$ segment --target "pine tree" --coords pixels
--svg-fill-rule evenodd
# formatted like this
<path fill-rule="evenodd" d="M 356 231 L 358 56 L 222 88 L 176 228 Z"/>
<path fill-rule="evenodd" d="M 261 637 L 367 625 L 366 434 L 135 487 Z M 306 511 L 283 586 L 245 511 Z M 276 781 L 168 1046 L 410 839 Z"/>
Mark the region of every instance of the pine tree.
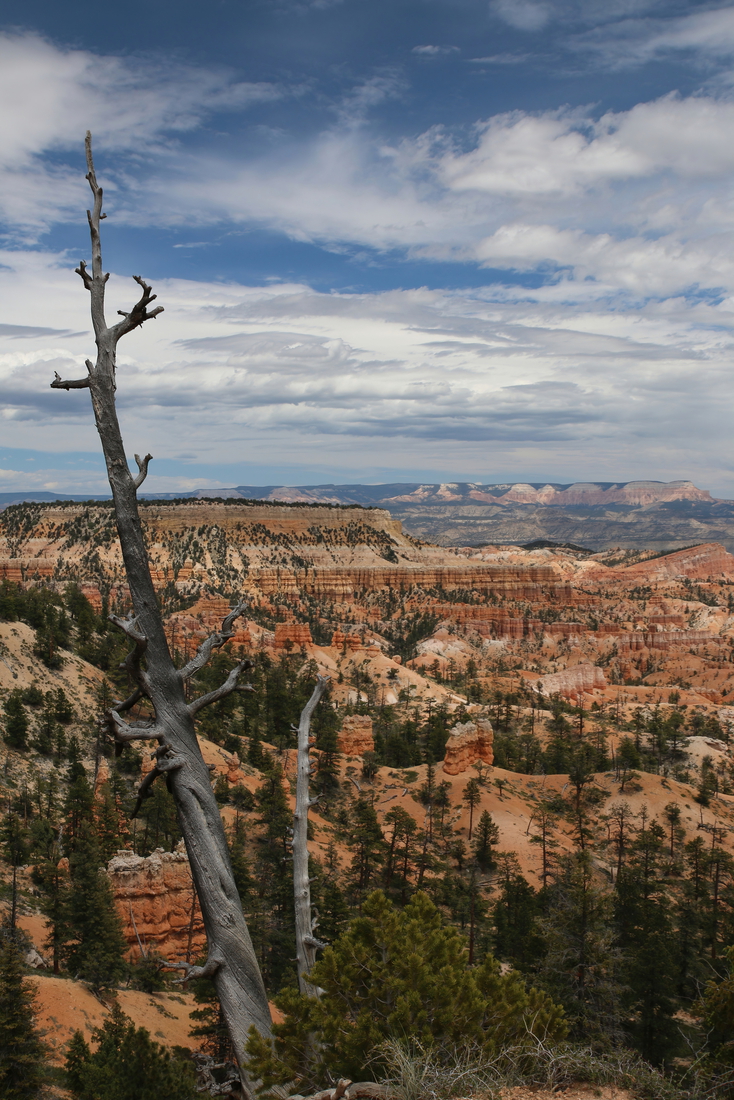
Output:
<path fill-rule="evenodd" d="M 51 952 L 54 973 L 59 974 L 64 948 L 70 938 L 68 902 L 69 902 L 69 878 L 67 870 L 61 863 L 61 855 L 57 845 L 54 841 L 48 853 L 41 856 L 34 869 L 34 878 L 41 887 L 43 892 L 40 902 L 41 911 L 46 918 L 47 937 L 43 947 Z"/>
<path fill-rule="evenodd" d="M 294 943 L 295 931 L 292 867 L 290 863 L 289 840 L 293 817 L 286 797 L 282 770 L 279 765 L 273 765 L 255 796 L 262 822 L 266 827 L 265 836 L 258 846 L 255 870 L 255 884 L 245 897 L 245 910 L 266 983 L 277 988 L 295 973 Z"/>
<path fill-rule="evenodd" d="M 402 808 L 398 806 L 390 810 L 385 816 L 385 823 L 391 827 L 389 846 L 384 875 L 384 880 L 387 887 L 392 885 L 393 879 L 397 879 L 401 893 L 402 904 L 405 904 L 408 885 L 408 877 L 411 867 L 414 836 L 419 829 L 414 818 Z"/>
<path fill-rule="evenodd" d="M 494 866 L 493 847 L 499 841 L 499 829 L 489 811 L 483 810 L 478 823 L 475 841 L 472 848 L 475 860 L 481 871 L 486 872 Z"/>
<path fill-rule="evenodd" d="M 126 846 L 129 835 L 129 831 L 126 818 L 117 799 L 114 794 L 109 783 L 104 783 L 98 791 L 93 807 L 94 829 L 98 839 L 103 862 L 107 862 L 120 849 Z"/>
<path fill-rule="evenodd" d="M 500 892 L 493 908 L 494 928 L 494 949 L 498 958 L 510 962 L 521 971 L 528 972 L 538 963 L 544 953 L 544 943 L 538 931 L 537 920 L 542 912 L 542 899 L 520 872 L 519 866 L 514 862 L 507 860 L 503 869 Z"/>
<path fill-rule="evenodd" d="M 23 961 L 20 948 L 6 929 L 0 932 L 0 1099 L 5 1100 L 23 1100 L 36 1096 L 40 1082 L 40 1068 L 43 1051 L 42 1045 L 35 1031 L 34 1016 L 34 990 L 24 979 Z"/>
<path fill-rule="evenodd" d="M 77 1031 L 70 1042 L 66 1064 L 68 1085 L 79 1100 L 161 1100 L 169 1097 L 178 1100 L 195 1100 L 196 1095 L 191 1066 L 172 1059 L 170 1053 L 151 1040 L 149 1032 L 143 1028 L 137 1028 L 114 1001 L 110 1016 L 102 1027 L 92 1032 L 98 1048 L 92 1053 L 81 1032 Z"/>
<path fill-rule="evenodd" d="M 661 869 L 665 855 L 666 832 L 655 820 L 641 829 L 632 846 L 629 860 L 619 875 L 616 885 L 615 913 L 623 959 L 623 974 L 630 1035 L 643 1057 L 658 1066 L 674 1053 L 680 1041 L 678 1029 L 673 1018 L 677 1008 L 675 998 L 676 972 L 671 905 L 661 880 Z"/>
<path fill-rule="evenodd" d="M 612 923 L 612 897 L 595 883 L 592 859 L 588 851 L 580 851 L 560 861 L 561 873 L 549 892 L 549 902 L 546 916 L 537 921 L 546 949 L 539 971 L 544 987 L 563 1004 L 573 1022 L 573 1035 L 600 1048 L 617 1042 L 621 1035 L 621 998 L 619 953 L 615 947 Z"/>
<path fill-rule="evenodd" d="M 22 692 L 18 689 L 14 689 L 10 693 L 3 706 L 5 717 L 5 741 L 9 747 L 20 750 L 26 748 L 29 723 L 23 704 Z"/>
<path fill-rule="evenodd" d="M 85 824 L 92 824 L 94 793 L 82 765 L 72 755 L 69 769 L 70 783 L 64 805 L 65 826 L 64 831 L 64 846 L 67 854 L 71 854 L 75 850 L 80 832 Z M 69 749 L 73 751 L 73 741 Z"/>
<path fill-rule="evenodd" d="M 468 780 L 461 799 L 467 804 L 469 811 L 469 821 L 468 838 L 471 842 L 472 835 L 473 819 L 474 810 L 481 800 L 481 794 L 478 781 L 475 777 Z"/>
<path fill-rule="evenodd" d="M 566 1036 L 566 1026 L 561 1012 L 545 994 L 527 989 L 518 974 L 501 975 L 499 965 L 489 957 L 478 968 L 468 968 L 466 940 L 454 929 L 446 926 L 437 908 L 424 893 L 417 893 L 404 909 L 397 909 L 378 891 L 365 900 L 363 910 L 312 970 L 313 979 L 326 991 L 321 998 L 307 998 L 287 989 L 275 1000 L 285 1015 L 284 1023 L 274 1026 L 274 1046 L 253 1035 L 249 1045 L 250 1069 L 267 1087 L 296 1079 L 304 1092 L 329 1074 L 356 1077 L 380 1072 L 379 1046 L 389 1037 L 440 1047 L 445 1053 L 474 1045 L 488 1057 L 497 1056 L 504 1047 L 531 1050 L 539 1034 L 550 1045 Z"/>
<path fill-rule="evenodd" d="M 196 1004 L 201 1006 L 188 1014 L 196 1026 L 191 1028 L 190 1035 L 200 1041 L 198 1045 L 219 1064 L 232 1058 L 232 1048 L 222 1010 L 212 981 L 205 978 L 192 981 L 191 986 Z"/>
<path fill-rule="evenodd" d="M 111 987 L 124 976 L 126 969 L 124 958 L 127 948 L 122 932 L 121 922 L 115 907 L 110 883 L 101 868 L 102 859 L 98 841 L 90 824 L 84 822 L 76 838 L 76 847 L 70 859 L 70 885 L 67 910 L 71 941 L 65 948 L 68 969 L 96 988 Z"/>
<path fill-rule="evenodd" d="M 377 816 L 373 806 L 365 797 L 360 797 L 352 804 L 346 842 L 348 847 L 353 854 L 352 862 L 349 873 L 349 883 L 358 902 L 373 883 L 379 868 L 385 860 L 386 846 Z"/>
<path fill-rule="evenodd" d="M 253 887 L 254 882 L 250 867 L 246 849 L 247 833 L 244 819 L 238 816 L 228 837 L 228 845 L 235 883 L 240 899 L 243 903 Z"/>

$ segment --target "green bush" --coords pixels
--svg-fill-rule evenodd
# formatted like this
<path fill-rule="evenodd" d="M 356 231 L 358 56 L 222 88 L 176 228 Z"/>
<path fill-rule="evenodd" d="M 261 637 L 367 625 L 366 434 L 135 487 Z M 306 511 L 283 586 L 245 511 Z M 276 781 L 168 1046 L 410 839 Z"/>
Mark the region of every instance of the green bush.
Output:
<path fill-rule="evenodd" d="M 398 909 L 379 891 L 366 899 L 362 912 L 313 968 L 310 980 L 325 991 L 321 998 L 307 998 L 287 989 L 275 1001 L 286 1019 L 274 1026 L 272 1043 L 251 1030 L 248 1046 L 250 1072 L 267 1087 L 293 1081 L 300 1092 L 317 1087 L 325 1080 L 346 1076 L 356 1079 L 379 1075 L 383 1068 L 377 1051 L 386 1040 L 410 1041 L 445 1051 L 471 1045 L 489 1059 L 498 1056 L 504 1048 L 512 1047 L 516 1059 L 523 1049 L 533 1050 L 540 1036 L 550 1045 L 563 1039 L 568 1031 L 563 1012 L 544 992 L 527 988 L 518 973 L 501 974 L 499 964 L 490 956 L 478 967 L 469 968 L 465 940 L 456 930 L 444 924 L 440 913 L 424 892 L 416 894 L 404 910 Z"/>
<path fill-rule="evenodd" d="M 93 1038 L 99 1044 L 93 1053 L 78 1030 L 74 1035 L 69 1046 L 66 1063 L 68 1087 L 79 1100 L 161 1100 L 164 1096 L 178 1100 L 194 1100 L 195 1096 L 193 1066 L 172 1059 L 169 1053 L 151 1039 L 148 1030 L 137 1028 L 115 1002 L 110 1016 L 102 1027 L 94 1031 Z"/>

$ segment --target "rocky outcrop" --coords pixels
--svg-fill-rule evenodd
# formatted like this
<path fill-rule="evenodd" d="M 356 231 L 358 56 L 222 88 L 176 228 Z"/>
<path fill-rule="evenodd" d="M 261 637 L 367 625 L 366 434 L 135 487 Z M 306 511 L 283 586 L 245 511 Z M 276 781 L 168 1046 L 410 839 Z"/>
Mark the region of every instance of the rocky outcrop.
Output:
<path fill-rule="evenodd" d="M 704 543 L 704 544 L 649 560 L 636 563 L 620 570 L 624 577 L 634 578 L 637 585 L 643 580 L 650 582 L 667 581 L 676 578 L 684 578 L 698 580 L 729 578 L 734 570 L 734 556 L 728 552 L 719 543 Z"/>
<path fill-rule="evenodd" d="M 489 765 L 493 764 L 493 730 L 490 722 L 484 718 L 457 725 L 452 730 L 447 743 L 443 765 L 443 770 L 446 774 L 455 775 L 465 772 L 474 764 L 481 761 Z"/>
<path fill-rule="evenodd" d="M 361 756 L 368 752 L 374 751 L 373 723 L 370 717 L 362 715 L 351 715 L 344 719 L 341 729 L 337 735 L 337 746 L 340 753 L 351 756 Z"/>
<path fill-rule="evenodd" d="M 116 905 L 122 921 L 125 936 L 133 957 L 139 957 L 141 943 L 146 952 L 152 951 L 171 959 L 194 958 L 205 949 L 206 939 L 198 903 L 195 899 L 188 857 L 182 843 L 171 853 L 159 848 L 146 858 L 131 851 L 119 851 L 108 863 L 107 870 L 112 886 Z"/>
<path fill-rule="evenodd" d="M 494 594 L 517 600 L 538 598 L 540 586 L 549 586 L 553 593 L 559 587 L 557 573 L 549 566 L 507 567 L 480 563 L 457 566 L 448 565 L 431 567 L 409 564 L 386 565 L 378 568 L 348 567 L 315 568 L 301 572 L 280 568 L 256 570 L 252 575 L 253 581 L 264 596 L 296 597 L 300 591 L 314 598 L 339 602 L 354 601 L 361 590 L 376 591 L 383 589 L 419 589 L 437 594 L 449 590 L 465 590 L 472 593 Z"/>
<path fill-rule="evenodd" d="M 360 635 L 352 633 L 348 634 L 336 629 L 333 633 L 330 644 L 332 648 L 336 648 L 340 649 L 345 648 L 350 651 L 354 652 L 362 648 L 364 644 Z"/>
<path fill-rule="evenodd" d="M 575 697 L 582 693 L 605 688 L 607 683 L 603 669 L 597 666 L 586 664 L 578 664 L 562 671 L 544 676 L 539 678 L 542 693 L 548 696 L 558 694 L 568 697 Z"/>
<path fill-rule="evenodd" d="M 478 502 L 503 505 L 514 503 L 550 506 L 561 504 L 590 506 L 617 503 L 637 505 L 684 500 L 712 502 L 709 491 L 698 489 L 692 482 L 683 480 L 666 483 L 655 481 L 637 481 L 622 483 L 529 484 L 525 483 L 487 485 L 475 483 L 409 484 L 390 486 L 388 492 L 378 486 L 349 485 L 345 486 L 261 488 L 241 487 L 234 495 L 284 501 L 375 504 L 391 505 L 402 503 L 414 503 L 439 505 L 452 502 Z"/>
<path fill-rule="evenodd" d="M 313 641 L 308 624 L 294 622 L 276 623 L 275 634 L 275 652 L 288 652 L 312 645 Z"/>

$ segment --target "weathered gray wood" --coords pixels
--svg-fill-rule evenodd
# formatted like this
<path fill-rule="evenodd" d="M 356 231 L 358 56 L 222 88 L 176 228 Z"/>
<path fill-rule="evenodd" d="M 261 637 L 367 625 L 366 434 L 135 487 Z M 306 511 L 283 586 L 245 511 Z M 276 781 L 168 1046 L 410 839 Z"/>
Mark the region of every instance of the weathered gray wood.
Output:
<path fill-rule="evenodd" d="M 308 981 L 308 975 L 316 960 L 316 950 L 323 945 L 314 935 L 317 921 L 312 916 L 307 838 L 309 807 L 319 800 L 310 800 L 309 785 L 311 772 L 310 753 L 310 722 L 316 706 L 328 687 L 330 678 L 319 676 L 311 697 L 302 711 L 298 731 L 296 804 L 292 839 L 297 963 L 300 992 L 308 996 L 318 996 L 319 990 Z"/>
<path fill-rule="evenodd" d="M 139 686 L 128 700 L 115 704 L 106 714 L 107 727 L 120 742 L 147 737 L 159 741 L 157 771 L 164 774 L 174 797 L 208 940 L 208 957 L 205 967 L 176 964 L 188 978 L 206 975 L 213 978 L 238 1063 L 245 1098 L 253 1100 L 254 1093 L 243 1067 L 247 1035 L 251 1024 L 264 1036 L 270 1035 L 271 1023 L 267 997 L 234 882 L 224 830 L 207 769 L 197 743 L 193 717 L 200 708 L 236 689 L 237 676 L 230 676 L 220 690 L 187 704 L 184 690 L 185 678 L 172 661 L 151 576 L 138 508 L 136 492 L 146 474 L 151 455 L 138 461 L 139 473 L 135 479 L 129 471 L 115 406 L 116 347 L 121 337 L 163 311 L 161 307 L 148 310 L 156 296 L 140 277 L 134 277 L 143 292 L 129 314 L 121 313 L 122 320 L 108 328 L 104 307 L 105 285 L 109 276 L 103 273 L 100 233 L 103 193 L 96 180 L 89 132 L 86 139 L 87 176 L 94 198 L 93 211 L 87 211 L 92 245 L 92 274 L 82 260 L 77 271 L 89 291 L 97 354 L 96 364 L 87 361 L 88 379 L 68 383 L 57 377 L 51 384 L 54 389 L 89 388 L 115 506 L 116 521 L 134 612 L 132 618 L 116 621 L 135 644 L 126 664 Z M 155 717 L 153 723 L 126 723 L 121 714 L 143 695 L 150 700 Z M 242 610 L 241 605 L 226 619 L 222 630 L 200 648 L 200 662 L 229 637 L 233 620 Z M 238 665 L 238 675 L 247 664 Z"/>

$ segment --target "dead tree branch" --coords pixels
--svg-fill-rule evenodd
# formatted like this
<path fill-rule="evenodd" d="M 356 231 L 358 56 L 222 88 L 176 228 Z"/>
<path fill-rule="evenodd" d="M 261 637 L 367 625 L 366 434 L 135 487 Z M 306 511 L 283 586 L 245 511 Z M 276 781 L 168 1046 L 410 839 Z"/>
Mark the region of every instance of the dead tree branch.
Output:
<path fill-rule="evenodd" d="M 297 964 L 300 992 L 311 997 L 319 996 L 319 989 L 308 981 L 308 975 L 316 960 L 316 950 L 326 946 L 313 935 L 318 922 L 317 916 L 312 915 L 307 837 L 309 807 L 314 802 L 309 798 L 310 762 L 310 724 L 316 706 L 328 688 L 330 678 L 319 675 L 312 695 L 301 714 L 298 731 L 297 777 L 296 800 L 292 840 Z"/>
<path fill-rule="evenodd" d="M 203 966 L 199 966 L 193 965 L 183 960 L 175 963 L 163 963 L 165 969 L 179 969 L 185 971 L 184 977 L 176 980 L 177 984 L 182 984 L 194 979 L 213 977 L 222 965 L 222 961 L 210 955 Z"/>
<path fill-rule="evenodd" d="M 153 456 L 150 454 L 146 454 L 142 461 L 136 453 L 134 456 L 139 472 L 137 476 L 134 479 L 133 483 L 136 490 L 141 486 L 147 476 L 149 462 L 152 460 Z"/>
<path fill-rule="evenodd" d="M 221 629 L 213 633 L 200 644 L 195 655 L 180 671 L 181 678 L 186 681 L 207 664 L 214 650 L 221 648 L 224 644 L 235 636 L 233 626 L 236 619 L 243 615 L 247 608 L 249 601 L 243 601 L 231 610 L 224 620 Z M 253 667 L 250 662 L 249 667 Z"/>
<path fill-rule="evenodd" d="M 144 800 L 150 796 L 152 787 L 156 779 L 161 776 L 165 776 L 185 766 L 186 762 L 185 757 L 173 753 L 169 745 L 163 744 L 156 751 L 156 763 L 143 779 L 138 789 L 136 804 L 131 815 L 131 820 L 136 817 Z"/>
<path fill-rule="evenodd" d="M 251 691 L 255 689 L 250 685 L 238 685 L 238 679 L 243 671 L 253 667 L 253 663 L 249 660 L 245 659 L 232 669 L 224 683 L 212 691 L 192 701 L 189 705 L 189 710 L 192 716 L 196 715 L 201 709 L 226 697 L 236 690 L 241 691 Z"/>
<path fill-rule="evenodd" d="M 125 700 L 115 702 L 112 708 L 117 714 L 124 712 L 130 709 L 146 695 L 141 688 L 137 687 Z"/>
<path fill-rule="evenodd" d="M 248 1031 L 252 1025 L 266 1038 L 270 1033 L 271 1022 L 266 993 L 236 890 L 222 821 L 196 737 L 194 717 L 198 710 L 235 690 L 237 677 L 244 668 L 244 661 L 219 689 L 189 706 L 185 697 L 183 676 L 173 665 L 151 575 L 139 512 L 136 492 L 146 472 L 150 456 L 138 462 L 139 474 L 134 478 L 129 469 L 115 404 L 117 344 L 122 337 L 162 313 L 162 307 L 149 308 L 155 299 L 151 287 L 139 276 L 135 278 L 141 293 L 137 303 L 114 325 L 108 326 L 105 315 L 105 288 L 109 277 L 103 270 L 100 231 L 103 197 L 93 163 L 90 133 L 86 137 L 87 178 L 93 197 L 92 209 L 87 212 L 92 250 L 91 272 L 83 260 L 76 271 L 90 295 L 91 315 L 97 349 L 96 362 L 87 361 L 88 379 L 66 382 L 58 377 L 50 385 L 55 389 L 88 388 L 105 459 L 115 510 L 116 523 L 134 612 L 132 619 L 117 621 L 135 646 L 125 661 L 138 686 L 129 698 L 106 712 L 105 721 L 118 743 L 155 738 L 165 750 L 155 766 L 158 774 L 164 772 L 176 804 L 209 945 L 209 963 L 197 972 L 212 975 L 236 1056 L 244 1100 L 253 1100 L 254 1092 L 243 1067 Z M 145 695 L 149 699 L 154 718 L 143 723 L 125 722 L 120 715 Z M 196 976 L 186 963 L 187 977 Z"/>
<path fill-rule="evenodd" d="M 126 743 L 137 740 L 156 740 L 165 741 L 165 732 L 163 728 L 151 723 L 128 723 L 123 720 L 115 709 L 110 709 L 105 714 L 106 723 L 115 740 L 122 743 Z"/>
<path fill-rule="evenodd" d="M 51 384 L 51 388 L 68 390 L 75 389 L 89 388 L 90 384 L 89 377 L 75 380 L 62 380 L 60 375 L 55 370 L 54 375 L 54 380 Z"/>
<path fill-rule="evenodd" d="M 156 779 L 163 774 L 156 765 L 152 770 L 145 775 L 139 786 L 135 805 L 129 819 L 134 820 L 139 812 L 145 799 L 151 796 L 152 791 L 152 787 Z"/>

